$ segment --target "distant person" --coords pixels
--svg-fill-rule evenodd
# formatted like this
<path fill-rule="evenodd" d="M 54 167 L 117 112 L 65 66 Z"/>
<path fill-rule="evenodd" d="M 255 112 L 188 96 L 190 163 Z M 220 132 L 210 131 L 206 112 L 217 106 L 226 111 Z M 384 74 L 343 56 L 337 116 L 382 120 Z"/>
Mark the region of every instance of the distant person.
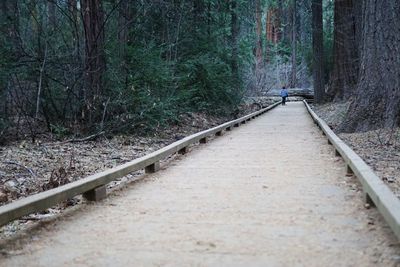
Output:
<path fill-rule="evenodd" d="M 280 94 L 282 98 L 282 105 L 286 105 L 286 100 L 288 96 L 288 92 L 285 86 L 283 86 L 281 90 Z"/>

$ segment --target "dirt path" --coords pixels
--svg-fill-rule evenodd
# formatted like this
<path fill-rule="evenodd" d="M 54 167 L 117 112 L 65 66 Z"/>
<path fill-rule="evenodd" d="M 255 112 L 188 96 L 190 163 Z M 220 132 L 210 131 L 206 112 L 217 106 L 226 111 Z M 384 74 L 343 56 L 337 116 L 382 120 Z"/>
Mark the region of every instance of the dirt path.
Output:
<path fill-rule="evenodd" d="M 17 255 L 0 259 L 0 265 L 5 266 L 335 266 L 395 266 L 399 262 L 400 248 L 394 236 L 375 210 L 364 209 L 359 190 L 352 177 L 345 177 L 343 161 L 335 157 L 332 149 L 312 122 L 301 103 L 291 103 L 285 107 L 280 107 L 253 121 L 170 163 L 167 168 L 115 194 L 102 202 L 89 205 L 71 216 L 53 222 L 27 239 Z"/>

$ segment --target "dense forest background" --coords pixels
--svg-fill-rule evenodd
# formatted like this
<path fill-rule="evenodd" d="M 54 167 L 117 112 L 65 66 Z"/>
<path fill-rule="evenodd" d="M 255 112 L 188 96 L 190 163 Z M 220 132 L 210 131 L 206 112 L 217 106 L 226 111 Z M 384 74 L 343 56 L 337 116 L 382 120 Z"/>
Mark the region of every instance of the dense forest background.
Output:
<path fill-rule="evenodd" d="M 289 87 L 314 88 L 316 103 L 353 100 L 342 127 L 343 131 L 367 130 L 379 127 L 394 127 L 400 123 L 400 2 L 392 0 L 248 0 L 144 0 L 140 1 L 116 0 L 1 0 L 0 8 L 0 139 L 31 137 L 33 141 L 44 129 L 59 136 L 92 134 L 106 131 L 110 133 L 145 131 L 177 122 L 179 114 L 197 111 L 228 116 L 233 114 L 245 96 L 263 96 L 268 90 L 285 85 Z"/>

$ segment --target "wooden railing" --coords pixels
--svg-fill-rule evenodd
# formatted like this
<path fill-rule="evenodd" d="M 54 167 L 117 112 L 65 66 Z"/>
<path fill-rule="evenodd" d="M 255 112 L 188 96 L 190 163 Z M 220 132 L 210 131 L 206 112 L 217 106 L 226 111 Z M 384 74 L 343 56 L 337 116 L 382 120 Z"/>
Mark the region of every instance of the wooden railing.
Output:
<path fill-rule="evenodd" d="M 171 144 L 161 149 L 147 155 L 111 169 L 95 174 L 74 182 L 43 192 L 21 199 L 0 207 L 0 226 L 8 223 L 14 220 L 30 214 L 42 211 L 70 198 L 82 194 L 87 198 L 91 200 L 96 200 L 106 196 L 105 185 L 110 182 L 133 172 L 144 169 L 148 172 L 153 172 L 158 170 L 160 160 L 161 160 L 175 153 L 186 153 L 188 146 L 197 142 L 203 143 L 207 142 L 207 138 L 215 135 L 220 136 L 224 130 L 230 130 L 234 127 L 237 127 L 265 113 L 281 103 L 278 102 L 270 106 L 248 115 L 228 122 L 218 126 L 189 136 Z"/>
<path fill-rule="evenodd" d="M 400 201 L 389 188 L 358 155 L 339 138 L 322 119 L 318 117 L 308 104 L 307 101 L 303 101 L 309 113 L 312 117 L 316 125 L 319 126 L 323 133 L 327 138 L 329 144 L 333 145 L 337 156 L 341 156 L 347 165 L 347 171 L 354 174 L 357 177 L 361 184 L 363 189 L 364 199 L 367 203 L 376 207 L 396 235 L 399 240 L 400 238 Z"/>

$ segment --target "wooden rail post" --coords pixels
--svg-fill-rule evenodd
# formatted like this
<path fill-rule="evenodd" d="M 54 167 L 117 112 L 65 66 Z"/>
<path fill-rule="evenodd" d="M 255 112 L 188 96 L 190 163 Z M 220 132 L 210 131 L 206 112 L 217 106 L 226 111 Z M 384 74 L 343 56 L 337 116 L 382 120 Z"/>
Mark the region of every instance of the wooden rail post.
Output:
<path fill-rule="evenodd" d="M 182 149 L 178 150 L 178 154 L 184 155 L 185 154 L 188 152 L 188 147 L 183 147 L 185 148 L 180 148 Z"/>
<path fill-rule="evenodd" d="M 362 158 L 358 155 L 335 134 L 326 123 L 326 122 L 319 118 L 310 107 L 306 101 L 303 101 L 309 113 L 325 133 L 329 144 L 333 145 L 336 150 L 341 151 L 343 159 L 346 163 L 346 171 L 348 176 L 354 176 L 358 179 L 362 186 L 363 194 L 363 199 L 366 203 L 367 206 L 375 206 L 400 241 L 400 202 L 397 196 L 393 192 L 370 167 L 366 163 Z"/>
<path fill-rule="evenodd" d="M 204 137 L 200 139 L 199 142 L 201 144 L 206 144 L 208 142 L 208 138 L 206 137 Z"/>
<path fill-rule="evenodd" d="M 107 195 L 106 192 L 106 187 L 107 186 L 104 185 L 100 186 L 84 193 L 82 194 L 85 199 L 91 201 L 99 201 L 105 199 Z"/>
<path fill-rule="evenodd" d="M 371 205 L 369 206 L 371 207 L 376 207 L 375 203 L 373 201 L 367 192 L 364 189 L 363 196 L 364 200 L 365 204 Z"/>
<path fill-rule="evenodd" d="M 145 173 L 153 173 L 157 172 L 160 168 L 160 162 L 158 161 L 150 165 L 145 167 Z"/>
<path fill-rule="evenodd" d="M 354 173 L 350 166 L 348 165 L 346 165 L 346 175 L 351 176 L 354 174 Z"/>

